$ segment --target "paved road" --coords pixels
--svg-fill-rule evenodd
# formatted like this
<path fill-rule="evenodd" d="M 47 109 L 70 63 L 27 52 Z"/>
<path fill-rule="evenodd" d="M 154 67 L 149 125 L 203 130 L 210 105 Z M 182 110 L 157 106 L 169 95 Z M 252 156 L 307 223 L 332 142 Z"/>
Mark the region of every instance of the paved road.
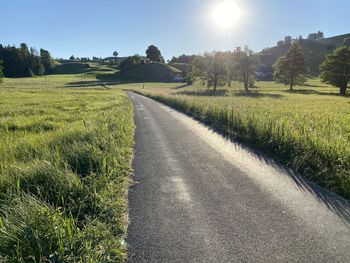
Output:
<path fill-rule="evenodd" d="M 350 210 L 348 204 L 340 199 L 305 182 L 262 156 L 254 153 L 245 148 L 227 141 L 195 121 L 159 103 L 134 93 L 128 92 L 134 104 L 136 131 L 136 149 L 134 163 L 134 184 L 129 191 L 130 219 L 127 240 L 129 248 L 129 262 L 326 262 L 350 262 L 350 231 L 349 218 Z"/>

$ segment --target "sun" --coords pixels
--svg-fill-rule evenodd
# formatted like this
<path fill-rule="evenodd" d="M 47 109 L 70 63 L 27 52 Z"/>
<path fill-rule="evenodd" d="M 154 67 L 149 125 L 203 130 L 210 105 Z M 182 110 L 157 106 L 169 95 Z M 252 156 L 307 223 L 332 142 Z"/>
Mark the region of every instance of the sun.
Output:
<path fill-rule="evenodd" d="M 217 5 L 213 11 L 212 16 L 215 23 L 220 27 L 224 29 L 228 29 L 232 27 L 236 24 L 240 17 L 241 12 L 238 6 L 235 2 L 231 1 L 225 1 Z"/>

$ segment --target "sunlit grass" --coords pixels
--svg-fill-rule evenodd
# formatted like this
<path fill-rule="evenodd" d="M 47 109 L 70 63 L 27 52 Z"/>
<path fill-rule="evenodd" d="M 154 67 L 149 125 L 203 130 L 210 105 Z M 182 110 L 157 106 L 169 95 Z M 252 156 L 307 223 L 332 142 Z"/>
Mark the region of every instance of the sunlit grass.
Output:
<path fill-rule="evenodd" d="M 173 87 L 152 87 L 136 90 L 172 106 L 219 130 L 225 134 L 244 142 L 248 143 L 254 147 L 271 155 L 278 160 L 286 164 L 312 180 L 350 199 L 350 99 L 337 96 L 338 89 L 323 84 L 317 79 L 311 79 L 305 86 L 297 87 L 294 92 L 290 92 L 286 86 L 269 82 L 256 82 L 257 88 L 253 89 L 246 95 L 241 84 L 234 82 L 231 87 L 227 86 L 215 92 L 197 83 L 193 86 L 178 88 L 173 83 Z"/>
<path fill-rule="evenodd" d="M 84 88 L 68 88 L 70 82 L 81 81 L 82 76 L 61 75 L 38 78 L 6 79 L 0 87 L 0 262 L 119 262 L 125 258 L 126 249 L 123 240 L 126 229 L 126 192 L 131 166 L 134 127 L 132 105 L 126 94 L 116 89 L 106 89 L 98 87 Z"/>

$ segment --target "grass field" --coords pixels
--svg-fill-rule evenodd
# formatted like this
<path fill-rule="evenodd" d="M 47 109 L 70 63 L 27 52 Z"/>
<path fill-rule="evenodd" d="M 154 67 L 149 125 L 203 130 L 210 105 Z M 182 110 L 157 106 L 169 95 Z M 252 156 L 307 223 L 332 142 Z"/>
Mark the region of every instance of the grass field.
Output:
<path fill-rule="evenodd" d="M 131 89 L 147 95 L 174 107 L 203 122 L 226 135 L 248 144 L 296 170 L 308 178 L 349 199 L 350 193 L 350 99 L 337 96 L 338 90 L 320 83 L 317 79 L 309 80 L 306 86 L 296 88 L 295 92 L 290 92 L 287 87 L 270 82 L 256 82 L 257 87 L 246 95 L 241 84 L 237 83 L 214 92 L 197 83 L 191 87 L 176 83 L 136 83 L 116 85 L 114 81 L 106 82 L 108 89 L 96 78 L 97 74 L 55 75 L 37 78 L 7 79 L 0 87 L 0 262 L 122 262 L 126 255 L 126 245 L 124 241 L 127 219 L 126 195 L 131 167 L 134 127 L 131 101 L 120 89 Z"/>
<path fill-rule="evenodd" d="M 135 90 L 176 108 L 197 119 L 228 136 L 250 145 L 254 148 L 266 153 L 299 172 L 308 178 L 329 189 L 349 199 L 350 195 L 350 99 L 337 96 L 339 90 L 322 84 L 316 79 L 311 79 L 304 87 L 297 87 L 294 92 L 290 92 L 286 86 L 269 82 L 256 82 L 257 88 L 246 94 L 241 84 L 235 83 L 230 87 L 225 87 L 214 92 L 199 84 L 186 87 L 180 87 L 176 84 L 161 87 L 146 85 L 144 89 L 137 88 Z"/>
<path fill-rule="evenodd" d="M 0 86 L 0 262 L 120 262 L 125 258 L 126 250 L 124 235 L 126 230 L 127 212 L 126 196 L 133 149 L 134 130 L 132 105 L 128 97 L 122 91 L 115 89 L 106 89 L 96 86 L 81 88 L 72 88 L 70 84 L 81 81 L 81 76 L 61 75 L 36 78 L 14 79 L 6 79 Z"/>

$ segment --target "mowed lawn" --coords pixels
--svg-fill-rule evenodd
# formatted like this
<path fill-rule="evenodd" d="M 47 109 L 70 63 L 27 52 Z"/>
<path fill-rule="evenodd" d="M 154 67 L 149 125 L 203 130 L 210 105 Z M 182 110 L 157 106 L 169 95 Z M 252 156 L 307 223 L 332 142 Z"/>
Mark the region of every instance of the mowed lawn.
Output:
<path fill-rule="evenodd" d="M 277 160 L 289 166 L 315 182 L 350 199 L 350 98 L 337 96 L 339 90 L 321 83 L 318 79 L 310 79 L 305 86 L 295 87 L 295 91 L 289 91 L 287 86 L 270 82 L 255 82 L 256 87 L 247 94 L 243 91 L 243 85 L 234 81 L 230 87 L 227 86 L 219 89 L 215 92 L 198 83 L 192 86 L 182 86 L 178 84 L 167 85 L 167 87 L 147 84 L 144 89 L 139 87 L 135 90 L 159 100 L 188 114 L 229 136 L 249 145 L 272 156 Z"/>
<path fill-rule="evenodd" d="M 62 75 L 36 78 L 6 79 L 0 86 L 0 262 L 120 262 L 125 258 L 126 250 L 124 239 L 127 218 L 126 195 L 133 151 L 134 130 L 132 105 L 126 94 L 117 89 L 106 89 L 98 85 L 81 88 L 72 88 L 69 83 L 82 81 L 81 75 Z"/>

